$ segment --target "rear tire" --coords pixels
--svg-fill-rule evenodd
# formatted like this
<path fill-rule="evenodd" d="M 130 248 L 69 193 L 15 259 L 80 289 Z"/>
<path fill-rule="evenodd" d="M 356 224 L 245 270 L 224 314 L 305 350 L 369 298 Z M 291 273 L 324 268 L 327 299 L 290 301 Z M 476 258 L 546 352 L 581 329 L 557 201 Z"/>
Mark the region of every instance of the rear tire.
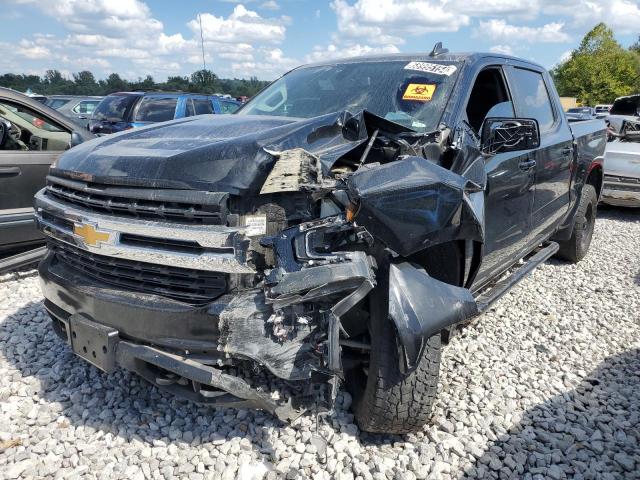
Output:
<path fill-rule="evenodd" d="M 555 256 L 573 263 L 577 263 L 585 257 L 588 252 L 594 231 L 597 208 L 597 194 L 593 185 L 587 184 L 583 186 L 579 205 L 575 215 L 575 220 L 573 232 L 571 237 L 568 241 L 559 242 L 560 248 Z"/>
<path fill-rule="evenodd" d="M 347 375 L 347 387 L 354 399 L 354 411 L 356 422 L 361 430 L 374 433 L 403 434 L 418 431 L 428 422 L 437 390 L 441 352 L 441 333 L 433 335 L 428 340 L 419 363 L 415 370 L 407 375 L 400 372 L 400 365 L 403 360 L 399 354 L 395 327 L 392 319 L 387 316 L 386 295 L 373 294 L 371 302 L 371 351 L 367 376 L 360 370 Z"/>

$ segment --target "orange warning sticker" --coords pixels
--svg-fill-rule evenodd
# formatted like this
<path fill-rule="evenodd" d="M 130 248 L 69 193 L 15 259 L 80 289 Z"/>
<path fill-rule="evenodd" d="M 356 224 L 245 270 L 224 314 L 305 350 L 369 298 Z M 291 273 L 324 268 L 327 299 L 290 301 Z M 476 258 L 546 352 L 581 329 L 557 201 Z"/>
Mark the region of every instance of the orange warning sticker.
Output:
<path fill-rule="evenodd" d="M 402 100 L 409 100 L 426 102 L 431 100 L 436 88 L 436 84 L 412 84 L 414 83 L 408 85 L 403 95 Z"/>

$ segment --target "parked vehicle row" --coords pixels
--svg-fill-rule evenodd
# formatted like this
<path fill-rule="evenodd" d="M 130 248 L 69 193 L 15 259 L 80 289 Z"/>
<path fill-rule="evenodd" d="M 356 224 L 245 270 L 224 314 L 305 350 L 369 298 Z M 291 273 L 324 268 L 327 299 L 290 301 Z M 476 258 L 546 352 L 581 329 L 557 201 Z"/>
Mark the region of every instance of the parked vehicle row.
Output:
<path fill-rule="evenodd" d="M 77 123 L 88 125 L 88 121 L 95 109 L 103 98 L 99 96 L 92 96 L 52 95 L 47 97 L 45 104 L 52 108 L 57 110 L 64 115 L 77 121 Z"/>
<path fill-rule="evenodd" d="M 208 95 L 162 92 L 121 92 L 109 95 L 102 100 L 93 113 L 89 122 L 89 131 L 99 135 L 113 133 L 158 122 L 206 114 L 223 114 L 234 113 L 242 104 L 234 99 Z"/>

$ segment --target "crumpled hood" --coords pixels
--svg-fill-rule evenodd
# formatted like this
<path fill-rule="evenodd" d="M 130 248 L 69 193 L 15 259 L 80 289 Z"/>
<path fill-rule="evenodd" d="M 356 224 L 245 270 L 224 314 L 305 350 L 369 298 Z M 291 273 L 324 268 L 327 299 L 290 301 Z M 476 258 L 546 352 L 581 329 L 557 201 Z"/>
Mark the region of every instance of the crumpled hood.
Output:
<path fill-rule="evenodd" d="M 294 148 L 302 148 L 318 156 L 326 173 L 337 158 L 366 141 L 368 135 L 363 121 L 354 121 L 355 130 L 342 128 L 350 118 L 361 119 L 363 112 L 355 117 L 345 111 L 308 119 L 299 119 L 283 117 L 233 115 L 218 115 L 194 117 L 149 126 L 99 138 L 82 144 L 64 153 L 51 174 L 105 184 L 218 191 L 239 195 L 259 191 L 276 158 L 264 150 L 279 151 Z"/>

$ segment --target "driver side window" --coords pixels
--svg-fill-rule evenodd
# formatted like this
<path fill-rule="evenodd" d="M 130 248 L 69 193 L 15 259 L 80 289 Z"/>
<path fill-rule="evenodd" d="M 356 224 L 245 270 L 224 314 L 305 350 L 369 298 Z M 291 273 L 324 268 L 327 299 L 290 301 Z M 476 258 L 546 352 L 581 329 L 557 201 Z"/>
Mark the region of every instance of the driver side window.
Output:
<path fill-rule="evenodd" d="M 489 67 L 478 74 L 470 94 L 466 109 L 467 120 L 478 134 L 486 117 L 505 117 L 512 118 L 515 116 L 512 102 L 503 76 L 502 71 L 499 67 Z"/>
<path fill-rule="evenodd" d="M 0 129 L 1 136 L 0 141 L 0 150 L 35 151 L 62 151 L 68 148 L 71 136 L 68 131 L 44 117 L 38 112 L 18 103 L 1 100 L 0 105 L 0 121 L 2 125 Z"/>

